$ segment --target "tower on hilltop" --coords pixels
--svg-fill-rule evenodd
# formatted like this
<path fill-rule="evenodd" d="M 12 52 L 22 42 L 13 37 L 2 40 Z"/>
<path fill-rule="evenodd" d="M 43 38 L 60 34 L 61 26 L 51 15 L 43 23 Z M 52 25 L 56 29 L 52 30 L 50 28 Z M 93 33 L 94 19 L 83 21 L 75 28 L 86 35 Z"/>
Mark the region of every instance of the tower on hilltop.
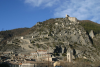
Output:
<path fill-rule="evenodd" d="M 67 53 L 67 62 L 72 62 L 72 57 L 73 53 L 71 48 L 68 48 Z"/>
<path fill-rule="evenodd" d="M 70 16 L 66 14 L 66 17 L 68 17 Z"/>
<path fill-rule="evenodd" d="M 70 21 L 75 22 L 77 22 L 77 18 L 73 17 L 68 17 L 70 16 L 66 14 L 66 19 L 67 17 Z"/>

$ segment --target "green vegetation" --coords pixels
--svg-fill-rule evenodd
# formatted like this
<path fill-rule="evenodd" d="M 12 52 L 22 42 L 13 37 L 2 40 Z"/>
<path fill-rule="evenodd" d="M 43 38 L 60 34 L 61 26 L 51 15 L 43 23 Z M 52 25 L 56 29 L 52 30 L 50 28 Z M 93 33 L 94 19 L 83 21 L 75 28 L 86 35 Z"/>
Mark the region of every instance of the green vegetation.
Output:
<path fill-rule="evenodd" d="M 79 21 L 81 26 L 85 28 L 84 29 L 89 33 L 92 29 L 94 32 L 94 34 L 96 34 L 100 33 L 100 24 L 98 24 L 88 20 L 82 20 L 84 21 Z"/>
<path fill-rule="evenodd" d="M 56 47 L 57 43 L 58 42 L 52 42 L 53 47 Z"/>
<path fill-rule="evenodd" d="M 54 45 L 53 43 L 53 47 L 56 47 L 55 43 Z"/>
<path fill-rule="evenodd" d="M 49 38 L 45 37 L 44 38 L 44 39 L 49 40 Z"/>
<path fill-rule="evenodd" d="M 12 41 L 13 43 L 20 42 L 20 40 L 16 39 Z"/>
<path fill-rule="evenodd" d="M 60 40 L 62 39 L 58 39 L 58 42 L 62 41 Z"/>
<path fill-rule="evenodd" d="M 30 42 L 33 43 L 35 43 L 35 41 Z"/>
<path fill-rule="evenodd" d="M 0 37 L 7 38 L 9 38 L 13 36 L 20 35 L 22 34 L 20 33 L 23 33 L 25 31 L 29 29 L 30 28 L 19 28 L 17 29 L 10 30 L 2 31 L 0 33 Z"/>
<path fill-rule="evenodd" d="M 17 49 L 17 50 L 21 48 L 20 46 L 11 44 L 8 44 L 4 46 L 3 45 L 2 50 L 5 51 L 8 49 L 13 50 L 13 49 Z"/>
<path fill-rule="evenodd" d="M 30 48 L 34 48 L 29 45 L 28 46 Z"/>
<path fill-rule="evenodd" d="M 47 47 L 43 45 L 42 46 L 43 49 L 47 49 Z"/>
<path fill-rule="evenodd" d="M 40 48 L 40 45 L 38 43 L 36 44 L 37 48 Z"/>
<path fill-rule="evenodd" d="M 64 43 L 63 42 L 59 42 L 58 41 L 59 45 L 64 45 Z"/>
<path fill-rule="evenodd" d="M 39 44 L 37 43 L 34 45 L 38 47 L 37 48 L 43 47 L 41 46 L 44 44 Z"/>
<path fill-rule="evenodd" d="M 52 28 L 52 24 L 50 22 L 49 29 L 49 36 L 51 36 Z"/>
<path fill-rule="evenodd" d="M 66 56 L 66 53 L 63 53 L 62 56 Z"/>
<path fill-rule="evenodd" d="M 59 56 L 59 53 L 54 53 L 53 56 Z"/>
<path fill-rule="evenodd" d="M 79 61 L 84 62 L 93 62 L 91 60 L 87 59 L 79 58 L 77 58 L 73 60 L 77 61 L 81 62 Z"/>
<path fill-rule="evenodd" d="M 17 28 L 19 29 L 8 30 L 4 31 L 0 31 L 0 38 L 4 38 L 0 43 L 1 44 L 5 45 L 7 42 L 8 39 L 9 41 L 16 36 L 26 35 L 27 32 L 24 31 L 26 31 L 30 28 Z"/>
<path fill-rule="evenodd" d="M 13 36 L 13 32 L 11 31 L 1 31 L 0 33 L 0 37 L 3 37 L 5 39 L 9 38 Z"/>

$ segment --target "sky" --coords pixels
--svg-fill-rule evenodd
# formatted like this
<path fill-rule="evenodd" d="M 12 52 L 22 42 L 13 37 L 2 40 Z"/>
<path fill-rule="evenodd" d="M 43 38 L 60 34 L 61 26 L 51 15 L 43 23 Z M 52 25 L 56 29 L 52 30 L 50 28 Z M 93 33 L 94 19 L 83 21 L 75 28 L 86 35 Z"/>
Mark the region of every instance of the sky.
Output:
<path fill-rule="evenodd" d="M 11 30 L 11 29 L 22 28 L 27 27 L 29 28 L 33 26 L 38 22 L 42 22 L 51 18 L 63 18 L 61 17 L 65 18 L 66 14 L 70 16 L 71 17 L 75 17 L 79 20 L 90 20 L 100 24 L 100 0 L 0 0 L 0 31 Z"/>

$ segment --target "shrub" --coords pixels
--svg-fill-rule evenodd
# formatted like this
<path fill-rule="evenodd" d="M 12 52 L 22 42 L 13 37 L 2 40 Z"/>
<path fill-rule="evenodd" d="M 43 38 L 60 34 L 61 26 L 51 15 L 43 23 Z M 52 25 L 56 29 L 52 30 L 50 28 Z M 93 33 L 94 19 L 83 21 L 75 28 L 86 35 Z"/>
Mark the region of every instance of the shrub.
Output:
<path fill-rule="evenodd" d="M 63 53 L 62 56 L 66 56 L 66 53 Z"/>

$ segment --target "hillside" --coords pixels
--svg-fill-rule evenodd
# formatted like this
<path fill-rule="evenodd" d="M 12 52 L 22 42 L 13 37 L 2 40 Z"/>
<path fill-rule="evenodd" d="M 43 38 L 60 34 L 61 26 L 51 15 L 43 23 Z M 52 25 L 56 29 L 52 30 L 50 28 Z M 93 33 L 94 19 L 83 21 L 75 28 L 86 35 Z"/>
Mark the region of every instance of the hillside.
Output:
<path fill-rule="evenodd" d="M 62 18 L 50 19 L 42 22 L 38 22 L 37 24 L 30 28 L 17 29 L 8 31 L 1 31 L 0 34 L 1 35 L 0 38 L 4 38 L 5 42 L 6 42 L 5 45 L 1 43 L 0 45 L 2 45 L 0 49 L 2 51 L 7 51 L 11 50 L 15 52 L 16 53 L 20 53 L 22 51 L 36 51 L 37 49 L 46 50 L 47 50 L 55 56 L 61 56 L 59 57 L 66 56 L 67 51 L 70 47 L 70 49 L 73 53 L 73 59 L 75 60 L 79 58 L 82 58 L 92 62 L 92 61 L 96 61 L 100 60 L 99 45 L 99 36 L 98 38 L 100 31 L 100 25 L 91 21 L 86 20 L 77 22 L 76 18 L 71 18 L 74 20 L 70 20 L 71 17 L 64 17 L 66 18 Z M 88 33 L 92 30 L 93 30 L 95 34 L 95 37 L 93 39 L 89 37 L 89 35 Z M 49 46 L 49 51 L 48 49 Z M 11 38 L 13 39 L 10 39 Z M 2 43 L 2 40 L 1 41 Z"/>
<path fill-rule="evenodd" d="M 6 44 L 7 39 L 8 40 L 12 40 L 11 39 L 16 36 L 21 36 L 23 32 L 24 32 L 30 28 L 17 28 L 19 29 L 8 30 L 4 31 L 0 31 L 0 36 L 1 40 L 0 44 Z"/>
<path fill-rule="evenodd" d="M 85 28 L 84 29 L 89 33 L 92 29 L 93 30 L 95 35 L 100 33 L 100 24 L 98 24 L 89 20 L 82 20 L 80 21 L 79 21 L 81 26 Z"/>

